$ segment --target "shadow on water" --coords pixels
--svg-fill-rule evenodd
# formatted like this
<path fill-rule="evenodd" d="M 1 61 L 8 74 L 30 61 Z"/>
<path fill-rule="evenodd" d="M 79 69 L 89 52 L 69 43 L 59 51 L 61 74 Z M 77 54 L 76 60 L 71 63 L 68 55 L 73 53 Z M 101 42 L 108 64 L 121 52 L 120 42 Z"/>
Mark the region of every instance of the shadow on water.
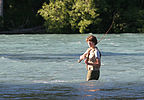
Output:
<path fill-rule="evenodd" d="M 83 55 L 79 53 L 80 54 L 0 54 L 0 57 L 2 57 L 14 60 L 47 60 L 49 59 L 54 60 L 52 59 L 56 60 L 60 60 L 64 61 L 62 60 L 74 59 L 78 59 L 80 55 Z M 106 52 L 102 52 L 102 56 L 144 56 L 144 53 L 120 53 Z"/>
<path fill-rule="evenodd" d="M 131 99 L 143 99 L 144 97 L 143 95 L 139 95 L 132 87 L 125 88 L 127 87 L 101 87 L 101 88 L 96 85 L 94 81 L 93 84 L 89 82 L 86 82 L 82 84 L 77 83 L 79 84 L 73 83 L 75 84 L 44 84 L 40 83 L 30 84 L 0 84 L 0 90 L 1 88 L 0 95 L 0 99 L 4 100 L 8 99 L 19 99 L 38 100 L 42 99 L 43 100 L 91 100 L 104 99 L 113 100 L 117 99 L 122 100 L 122 99 L 126 100 Z M 124 91 L 126 92 L 123 92 Z M 134 94 L 136 95 L 133 95 Z"/>
<path fill-rule="evenodd" d="M 0 54 L 0 57 L 2 57 L 14 60 L 57 60 L 62 61 L 68 59 L 75 59 L 80 55 L 75 54 L 77 55 L 73 54 Z"/>
<path fill-rule="evenodd" d="M 102 55 L 105 56 L 144 56 L 144 53 L 119 53 L 107 52 L 102 52 Z"/>
<path fill-rule="evenodd" d="M 1 83 L 0 88 L 1 88 L 0 95 L 0 99 L 4 99 L 2 100 L 9 99 L 20 99 L 37 100 L 41 99 L 46 100 L 74 100 L 74 98 L 79 98 L 79 95 L 74 93 L 78 90 L 77 89 L 70 86 L 66 86 L 61 84 L 57 85 L 55 84 L 51 85 L 53 84 L 30 84 L 20 85 L 4 84 L 2 85 Z"/>

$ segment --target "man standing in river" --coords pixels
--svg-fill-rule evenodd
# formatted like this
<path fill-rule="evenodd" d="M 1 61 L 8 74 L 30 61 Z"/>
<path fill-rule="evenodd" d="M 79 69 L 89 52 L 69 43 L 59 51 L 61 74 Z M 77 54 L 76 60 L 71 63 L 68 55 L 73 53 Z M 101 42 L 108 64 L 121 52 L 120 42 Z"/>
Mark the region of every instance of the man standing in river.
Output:
<path fill-rule="evenodd" d="M 89 47 L 86 52 L 82 55 L 80 56 L 80 60 L 77 62 L 80 62 L 85 59 L 85 63 L 88 71 L 87 76 L 87 81 L 92 80 L 98 80 L 100 75 L 101 58 L 101 54 L 99 50 L 96 46 L 97 42 L 97 38 L 95 36 L 91 35 L 86 38 L 86 42 L 87 42 Z"/>

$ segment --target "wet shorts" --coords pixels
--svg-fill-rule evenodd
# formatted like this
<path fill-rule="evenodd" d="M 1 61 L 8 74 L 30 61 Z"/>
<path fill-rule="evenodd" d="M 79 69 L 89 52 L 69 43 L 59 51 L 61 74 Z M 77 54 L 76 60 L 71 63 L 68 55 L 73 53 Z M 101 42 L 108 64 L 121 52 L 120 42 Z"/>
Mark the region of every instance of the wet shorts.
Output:
<path fill-rule="evenodd" d="M 92 80 L 98 80 L 100 75 L 100 71 L 98 70 L 88 70 L 87 77 L 87 81 Z"/>

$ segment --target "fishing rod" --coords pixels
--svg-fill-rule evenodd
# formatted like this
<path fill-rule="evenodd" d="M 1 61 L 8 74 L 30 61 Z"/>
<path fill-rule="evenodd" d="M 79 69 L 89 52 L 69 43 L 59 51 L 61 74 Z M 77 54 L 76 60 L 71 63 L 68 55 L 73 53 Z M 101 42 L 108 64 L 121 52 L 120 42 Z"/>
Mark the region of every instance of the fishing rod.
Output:
<path fill-rule="evenodd" d="M 102 37 L 98 42 L 97 44 L 101 42 L 106 36 L 111 29 L 114 23 L 115 18 L 115 14 L 114 14 L 112 22 L 110 26 L 103 36 Z M 78 62 L 79 63 L 84 59 L 79 59 Z M 87 58 L 88 60 L 89 58 L 89 53 Z"/>
<path fill-rule="evenodd" d="M 99 43 L 104 39 L 111 29 L 114 23 L 115 18 L 115 14 L 114 14 L 112 22 L 109 28 L 108 29 L 102 37 L 98 42 L 97 45 Z"/>

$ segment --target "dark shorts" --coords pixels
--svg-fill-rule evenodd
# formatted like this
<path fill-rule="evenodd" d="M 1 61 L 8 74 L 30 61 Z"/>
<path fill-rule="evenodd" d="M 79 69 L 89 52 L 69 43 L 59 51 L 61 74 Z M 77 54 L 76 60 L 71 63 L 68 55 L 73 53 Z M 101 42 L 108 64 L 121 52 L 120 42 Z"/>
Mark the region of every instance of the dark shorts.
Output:
<path fill-rule="evenodd" d="M 92 80 L 98 80 L 100 75 L 100 70 L 88 70 L 87 77 L 87 81 Z"/>

